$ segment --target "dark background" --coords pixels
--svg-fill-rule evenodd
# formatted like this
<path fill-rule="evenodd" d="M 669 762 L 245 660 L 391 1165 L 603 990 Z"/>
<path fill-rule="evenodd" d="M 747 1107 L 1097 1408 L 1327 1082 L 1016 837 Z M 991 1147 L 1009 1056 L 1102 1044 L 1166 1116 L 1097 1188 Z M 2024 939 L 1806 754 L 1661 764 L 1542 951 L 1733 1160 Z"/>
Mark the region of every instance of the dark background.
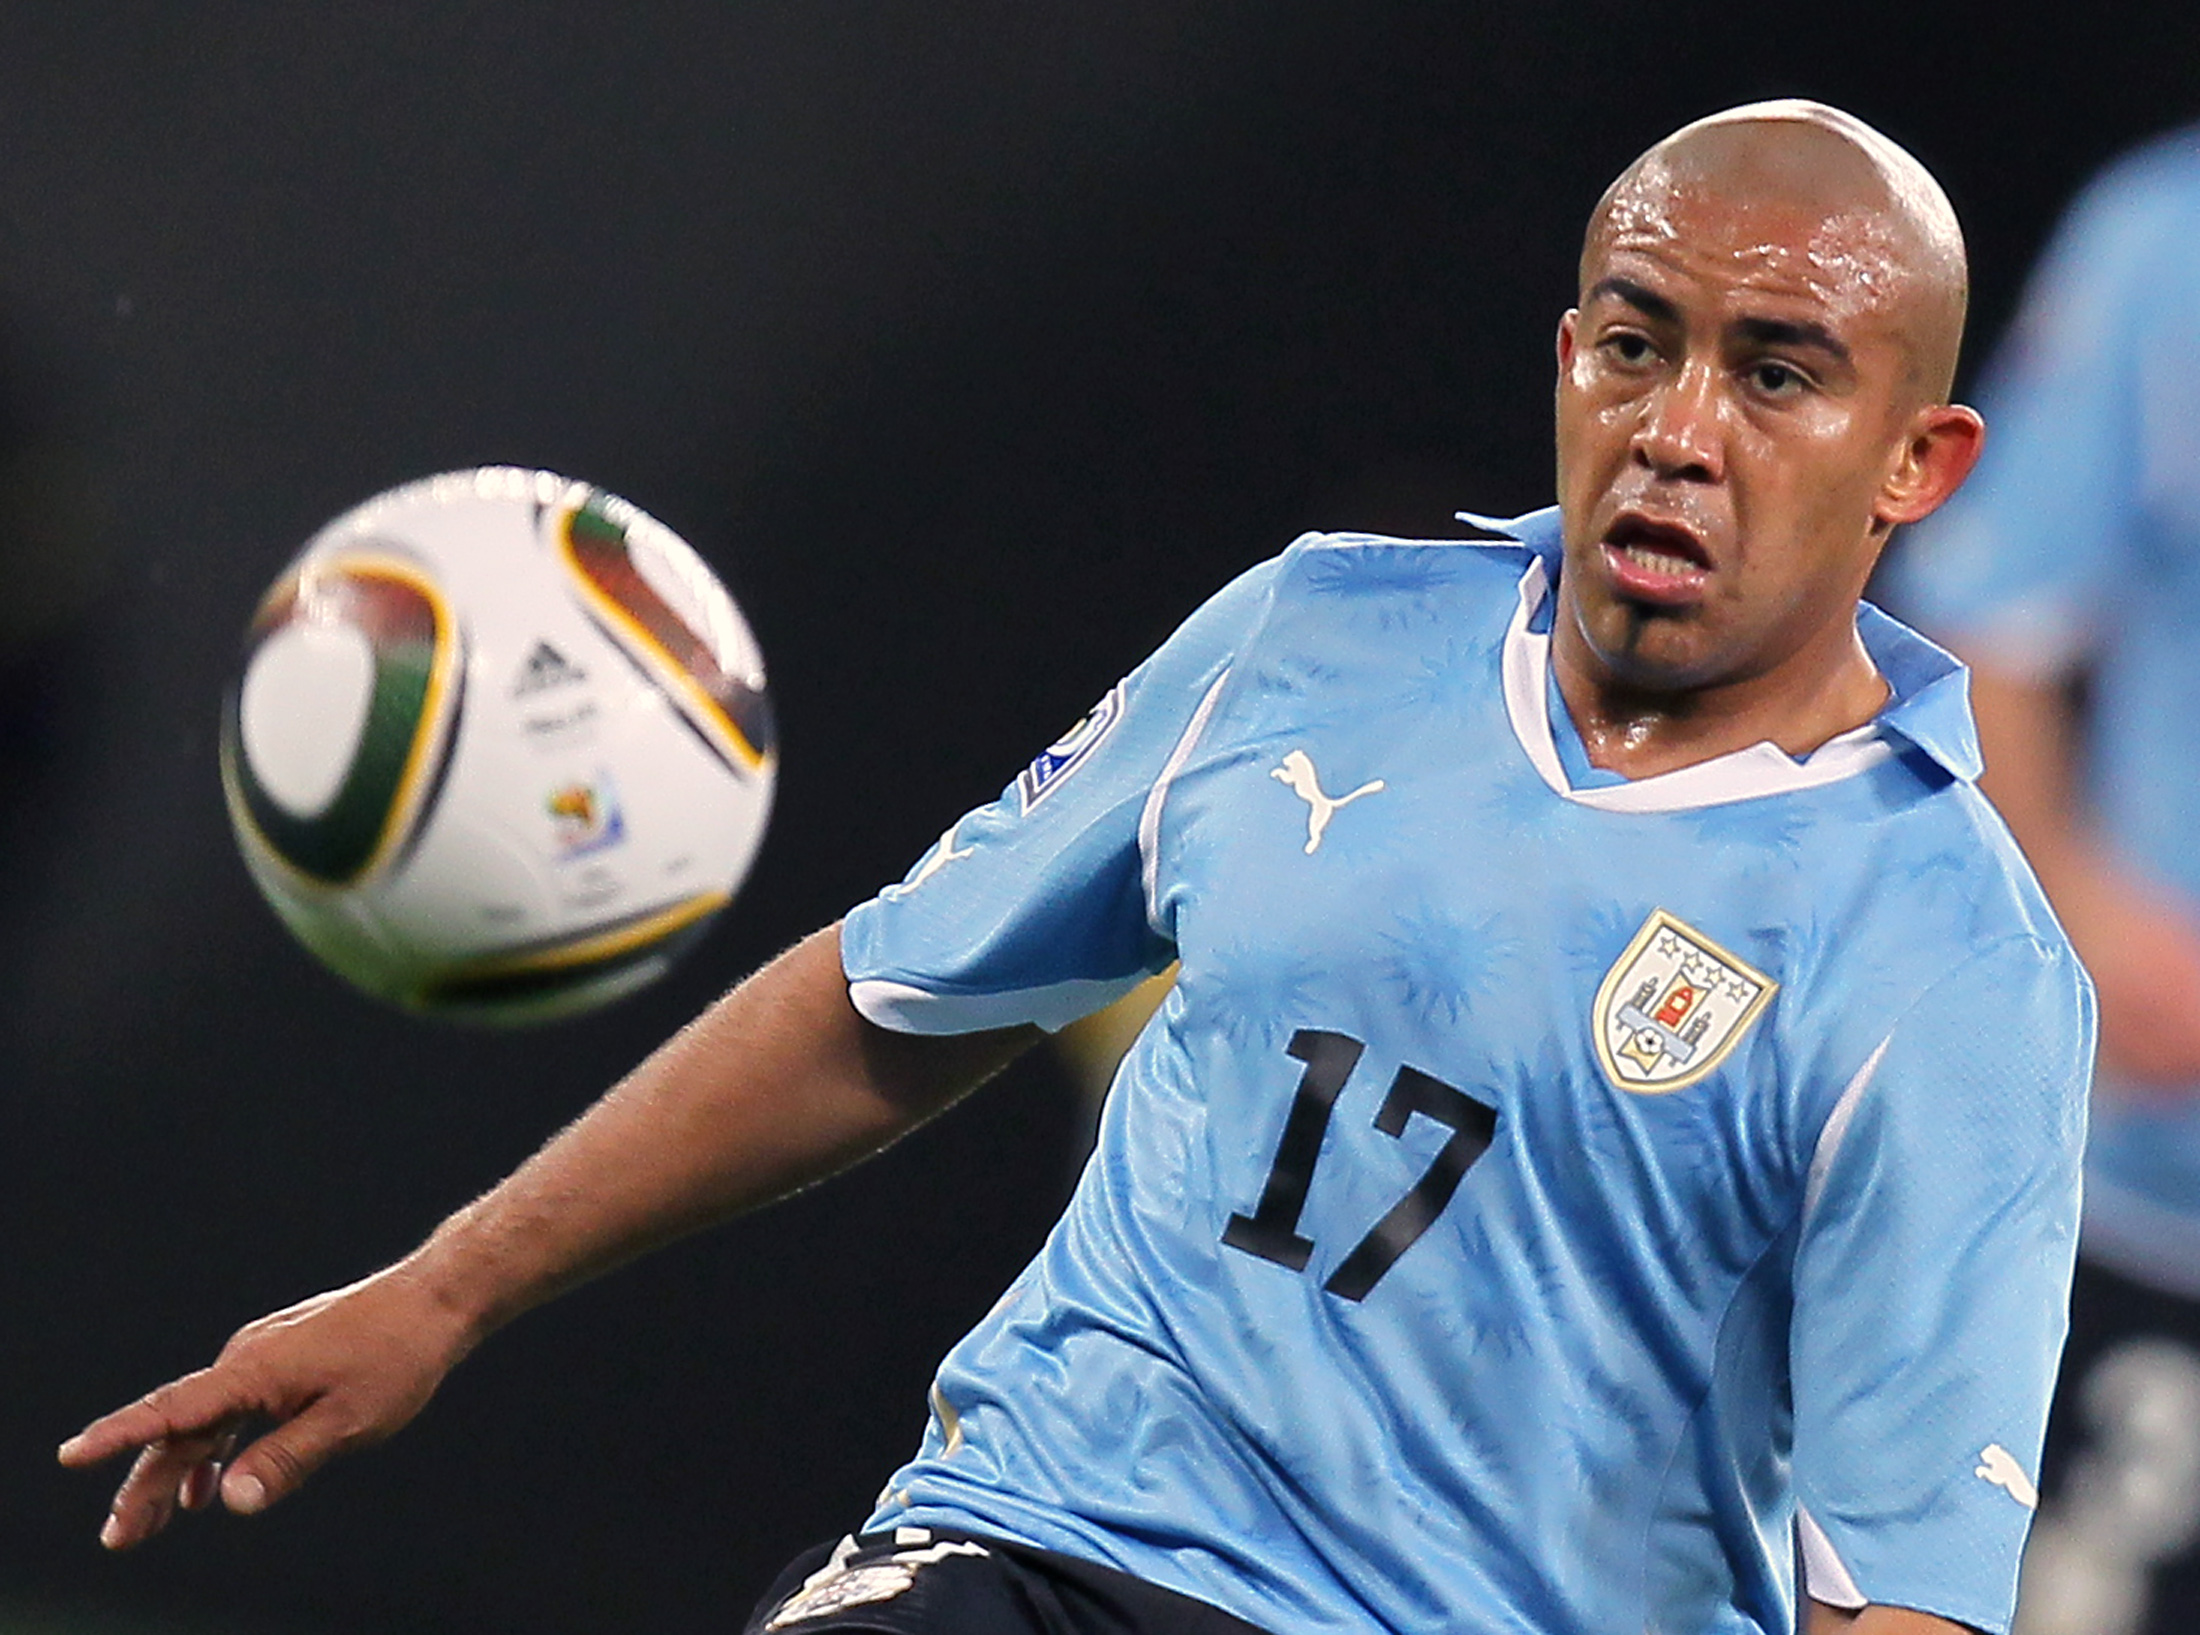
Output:
<path fill-rule="evenodd" d="M 1310 526 L 1442 531 L 1455 507 L 1526 508 L 1547 498 L 1549 347 L 1585 214 L 1610 174 L 1672 125 L 1735 100 L 1810 93 L 1870 117 L 1939 171 L 1969 225 L 1978 341 L 1997 333 L 2053 215 L 2088 171 L 2129 141 L 2200 112 L 2200 9 L 2093 4 L 2028 25 L 1997 9 L 1129 0 L 1079 7 L 1010 1 L 308 6 L 75 2 L 0 5 L 0 1326 L 0 1629 L 724 1631 L 795 1548 L 853 1524 L 919 1432 L 930 1365 L 1031 1252 L 1070 1180 L 1079 1111 L 1060 1066 L 1039 1057 L 872 1168 L 531 1315 L 462 1369 L 412 1432 L 259 1521 L 202 1520 L 123 1560 L 92 1543 L 109 1484 L 53 1469 L 52 1444 L 97 1412 L 210 1356 L 239 1321 L 376 1266 L 501 1172 L 739 973 L 899 873 L 951 816 L 990 793 L 1216 585 Z M 765 644 L 786 747 L 776 824 L 743 898 L 670 981 L 605 1013 L 523 1035 L 469 1033 L 383 1013 L 313 967 L 257 900 L 230 843 L 214 770 L 216 704 L 258 591 L 321 520 L 399 479 L 494 460 L 563 469 L 633 498 L 689 537 L 726 577 Z"/>

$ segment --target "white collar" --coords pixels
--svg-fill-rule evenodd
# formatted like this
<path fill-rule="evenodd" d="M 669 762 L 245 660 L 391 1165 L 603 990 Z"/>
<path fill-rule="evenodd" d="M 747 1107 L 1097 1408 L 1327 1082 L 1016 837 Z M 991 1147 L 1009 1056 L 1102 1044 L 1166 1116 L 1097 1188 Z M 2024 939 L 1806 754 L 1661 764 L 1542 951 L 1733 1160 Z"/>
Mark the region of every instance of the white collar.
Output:
<path fill-rule="evenodd" d="M 1524 752 L 1548 786 L 1566 800 L 1608 811 L 1650 813 L 1690 810 L 1817 787 L 1851 777 L 1884 763 L 1896 753 L 1874 720 L 1831 739 L 1799 762 L 1767 740 L 1686 767 L 1621 784 L 1575 789 L 1567 781 L 1549 717 L 1549 635 L 1530 628 L 1550 589 L 1544 559 L 1532 557 L 1519 585 L 1519 603 L 1506 635 L 1502 659 L 1503 688 L 1510 725 Z"/>

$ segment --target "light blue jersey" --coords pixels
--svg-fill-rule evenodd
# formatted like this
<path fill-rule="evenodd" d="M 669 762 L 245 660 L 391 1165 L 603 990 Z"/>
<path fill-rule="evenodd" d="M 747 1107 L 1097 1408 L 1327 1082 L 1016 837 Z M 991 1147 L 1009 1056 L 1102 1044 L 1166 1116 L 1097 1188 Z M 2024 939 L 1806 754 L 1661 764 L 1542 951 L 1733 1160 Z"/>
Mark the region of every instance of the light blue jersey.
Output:
<path fill-rule="evenodd" d="M 1862 634 L 1897 695 L 1881 719 L 1798 762 L 1766 745 L 1636 783 L 1591 770 L 1548 675 L 1555 514 L 1519 524 L 1525 547 L 1312 536 L 1228 587 L 993 804 L 958 821 L 911 873 L 843 926 L 852 997 L 872 1020 L 909 1032 L 1068 1022 L 1178 958 L 1180 977 L 1120 1070 L 1076 1196 L 1037 1259 L 939 1371 L 928 1434 L 871 1519 L 1005 1536 L 1114 1565 L 1280 1632 L 1396 1630 L 1553 1635 L 1791 1631 L 1798 1535 L 1816 1595 L 1843 1604 L 1890 1600 L 1999 1631 L 2009 1616 L 2072 1261 L 2091 1016 L 2087 983 L 2000 824 L 1968 782 L 1977 767 L 1960 671 L 1942 653 L 1867 609 Z"/>
<path fill-rule="evenodd" d="M 2200 544 L 2200 128 L 2157 142 L 2110 169 L 2077 204 L 2036 275 L 2017 327 L 1997 358 L 1982 399 L 1991 430 L 1981 466 L 1952 503 L 1905 542 L 1889 566 L 1889 595 L 1922 624 L 2025 678 L 2055 683 L 2083 672 L 2089 681 L 2087 805 L 2117 849 L 2200 908 Z M 2084 1224 L 2088 1253 L 2138 1278 L 2200 1298 L 2200 1084 L 2181 1094 L 2102 1095 L 2095 1109 Z"/>

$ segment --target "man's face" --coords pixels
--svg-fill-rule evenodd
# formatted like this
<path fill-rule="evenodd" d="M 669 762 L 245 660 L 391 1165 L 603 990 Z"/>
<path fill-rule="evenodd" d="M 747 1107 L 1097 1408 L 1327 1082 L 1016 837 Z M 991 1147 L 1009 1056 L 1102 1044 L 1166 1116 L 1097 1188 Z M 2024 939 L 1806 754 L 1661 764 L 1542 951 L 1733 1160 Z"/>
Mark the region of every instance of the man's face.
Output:
<path fill-rule="evenodd" d="M 1802 655 L 1853 642 L 1852 609 L 1882 542 L 1881 492 L 1911 439 L 1914 398 L 1898 316 L 1908 272 L 1875 214 L 1836 214 L 1777 198 L 1738 201 L 1706 186 L 1653 178 L 1615 201 L 1584 260 L 1582 305 L 1561 323 L 1557 396 L 1558 485 L 1565 535 L 1559 641 L 1603 678 L 1653 694 L 1685 691 L 1770 674 Z"/>

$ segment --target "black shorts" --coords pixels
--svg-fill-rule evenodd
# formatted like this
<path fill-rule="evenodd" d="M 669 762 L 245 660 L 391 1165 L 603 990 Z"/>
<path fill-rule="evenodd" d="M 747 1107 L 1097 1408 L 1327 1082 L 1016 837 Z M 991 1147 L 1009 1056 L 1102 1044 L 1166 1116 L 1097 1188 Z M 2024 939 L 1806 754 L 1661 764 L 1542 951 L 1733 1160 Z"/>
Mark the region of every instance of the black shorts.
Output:
<path fill-rule="evenodd" d="M 2081 1258 L 2073 1288 L 2071 1332 L 2050 1417 L 2039 1510 L 2026 1556 L 2017 1630 L 2038 1635 L 2191 1635 L 2200 1628 L 2200 1303 L 2128 1279 Z"/>
<path fill-rule="evenodd" d="M 817 1547 L 795 1560 L 768 1592 L 746 1625 L 747 1635 L 817 1635 L 862 1631 L 885 1635 L 1264 1635 L 1263 1630 L 1214 1607 L 1106 1566 L 1027 1546 L 922 1528 L 903 1528 Z"/>

